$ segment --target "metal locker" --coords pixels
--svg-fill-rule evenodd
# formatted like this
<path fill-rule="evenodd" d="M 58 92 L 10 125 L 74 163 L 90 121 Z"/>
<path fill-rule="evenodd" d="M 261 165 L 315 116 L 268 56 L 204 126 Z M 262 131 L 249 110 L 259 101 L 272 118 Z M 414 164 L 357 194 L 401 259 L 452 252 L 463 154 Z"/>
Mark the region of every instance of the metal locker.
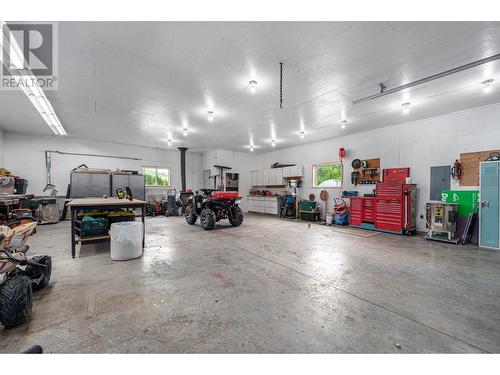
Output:
<path fill-rule="evenodd" d="M 112 196 L 116 198 L 116 189 L 120 188 L 124 189 L 128 185 L 131 189 L 135 199 L 145 200 L 145 184 L 144 175 L 140 174 L 112 174 Z"/>
<path fill-rule="evenodd" d="M 499 203 L 500 199 L 500 161 L 492 161 L 490 162 L 484 162 L 480 163 L 480 202 L 479 215 L 480 227 L 479 246 L 484 247 L 491 248 L 500 250 L 500 243 L 499 239 L 500 233 L 500 207 Z"/>
<path fill-rule="evenodd" d="M 73 172 L 70 175 L 71 190 L 70 193 L 71 198 L 103 197 L 103 195 L 109 196 L 111 191 L 111 186 L 110 175 L 107 173 L 95 173 Z"/>

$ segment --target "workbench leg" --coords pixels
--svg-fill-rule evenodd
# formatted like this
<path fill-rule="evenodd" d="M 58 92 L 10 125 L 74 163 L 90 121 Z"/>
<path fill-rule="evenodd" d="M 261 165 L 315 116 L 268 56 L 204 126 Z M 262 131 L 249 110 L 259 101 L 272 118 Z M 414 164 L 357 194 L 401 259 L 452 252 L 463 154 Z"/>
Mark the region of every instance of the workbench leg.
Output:
<path fill-rule="evenodd" d="M 145 211 L 144 207 L 141 207 L 141 215 L 143 227 L 143 239 L 142 246 L 144 250 L 145 244 L 145 229 L 146 231 L 145 224 Z"/>
<path fill-rule="evenodd" d="M 72 258 L 75 258 L 75 249 L 76 245 L 75 234 L 75 226 L 76 214 L 76 210 L 72 208 L 71 211 L 71 250 Z"/>

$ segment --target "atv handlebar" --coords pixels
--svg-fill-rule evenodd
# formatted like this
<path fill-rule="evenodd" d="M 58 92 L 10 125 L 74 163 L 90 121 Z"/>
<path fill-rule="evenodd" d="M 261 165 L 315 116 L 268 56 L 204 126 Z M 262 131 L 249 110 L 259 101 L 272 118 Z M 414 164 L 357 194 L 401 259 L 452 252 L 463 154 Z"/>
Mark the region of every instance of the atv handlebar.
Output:
<path fill-rule="evenodd" d="M 39 263 L 29 260 L 19 260 L 12 256 L 10 252 L 4 250 L 0 251 L 0 252 L 5 254 L 10 260 L 21 265 L 21 266 L 30 265 L 37 267 L 45 268 L 49 267 L 47 265 Z"/>
<path fill-rule="evenodd" d="M 33 345 L 21 351 L 21 354 L 43 354 L 43 348 L 39 345 Z"/>

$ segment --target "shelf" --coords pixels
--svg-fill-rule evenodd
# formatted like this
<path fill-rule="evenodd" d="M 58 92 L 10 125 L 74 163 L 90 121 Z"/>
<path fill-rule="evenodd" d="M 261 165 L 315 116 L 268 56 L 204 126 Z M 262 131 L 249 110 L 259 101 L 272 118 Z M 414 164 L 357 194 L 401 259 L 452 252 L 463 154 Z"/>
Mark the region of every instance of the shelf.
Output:
<path fill-rule="evenodd" d="M 85 242 L 103 240 L 108 240 L 110 239 L 110 235 L 103 235 L 91 236 L 81 237 L 77 235 L 75 236 L 76 242 Z"/>

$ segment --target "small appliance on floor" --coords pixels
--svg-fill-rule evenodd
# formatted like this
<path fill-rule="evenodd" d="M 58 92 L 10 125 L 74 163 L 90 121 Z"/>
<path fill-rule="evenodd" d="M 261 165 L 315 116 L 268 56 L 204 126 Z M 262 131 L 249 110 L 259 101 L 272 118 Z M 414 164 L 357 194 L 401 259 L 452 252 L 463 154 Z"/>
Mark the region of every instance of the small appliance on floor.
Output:
<path fill-rule="evenodd" d="M 428 230 L 428 233 L 425 239 L 457 244 L 461 240 L 458 238 L 454 238 L 458 228 L 458 204 L 454 203 L 447 203 L 436 201 L 426 202 L 426 222 Z"/>

